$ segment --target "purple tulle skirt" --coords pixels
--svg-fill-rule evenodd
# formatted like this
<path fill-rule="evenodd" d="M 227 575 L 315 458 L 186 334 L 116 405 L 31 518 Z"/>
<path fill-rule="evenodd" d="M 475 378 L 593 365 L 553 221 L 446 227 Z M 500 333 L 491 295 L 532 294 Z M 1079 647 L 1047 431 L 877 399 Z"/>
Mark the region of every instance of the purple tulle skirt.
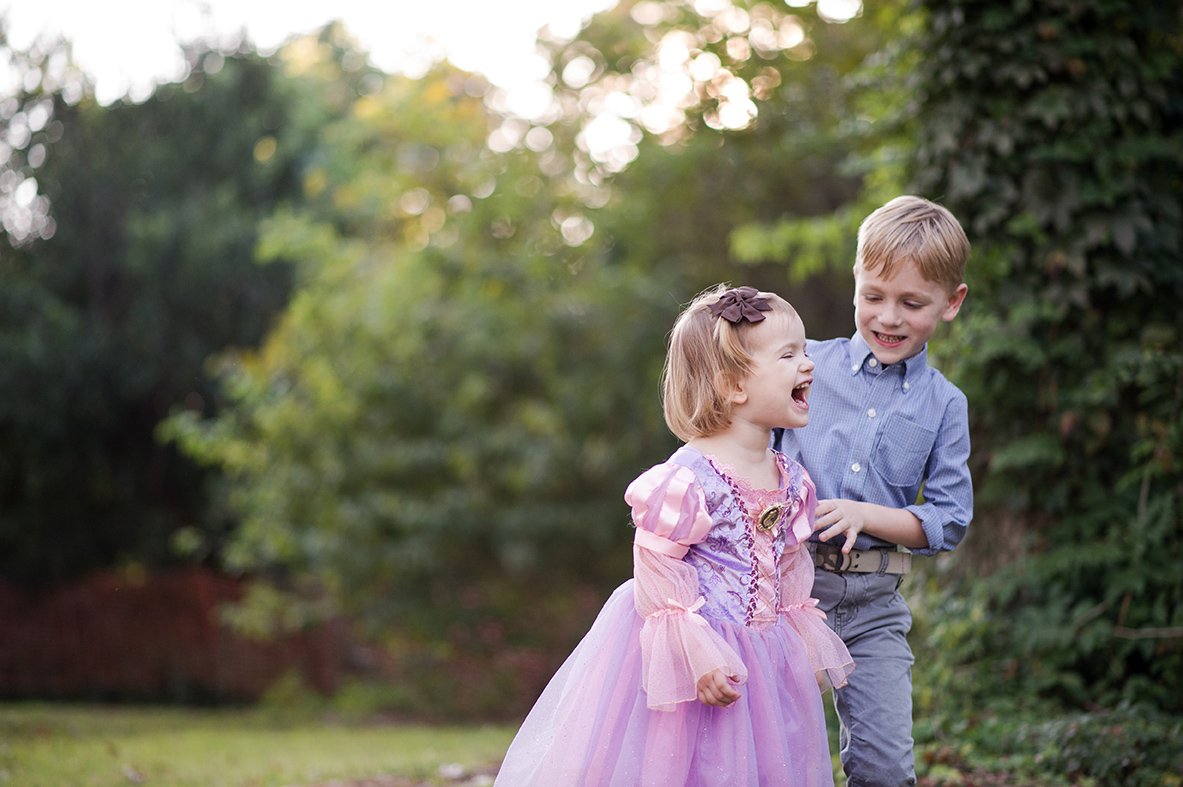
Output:
<path fill-rule="evenodd" d="M 709 618 L 708 623 L 738 652 L 750 676 L 738 689 L 742 697 L 730 708 L 709 707 L 697 701 L 679 703 L 673 712 L 648 710 L 641 682 L 640 632 L 643 622 L 635 609 L 632 579 L 615 590 L 585 637 L 551 680 L 510 745 L 494 787 L 564 787 L 568 785 L 616 787 L 832 787 L 833 781 L 822 699 L 800 635 L 783 621 L 764 632 Z"/>

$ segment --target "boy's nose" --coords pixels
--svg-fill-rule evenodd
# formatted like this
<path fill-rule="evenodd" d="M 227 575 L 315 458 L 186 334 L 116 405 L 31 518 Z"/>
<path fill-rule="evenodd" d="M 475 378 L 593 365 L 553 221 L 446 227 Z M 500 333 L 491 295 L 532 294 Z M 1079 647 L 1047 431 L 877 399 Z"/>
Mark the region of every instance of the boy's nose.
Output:
<path fill-rule="evenodd" d="M 893 306 L 886 306 L 880 314 L 879 319 L 881 323 L 887 326 L 898 326 L 901 322 L 899 311 Z"/>

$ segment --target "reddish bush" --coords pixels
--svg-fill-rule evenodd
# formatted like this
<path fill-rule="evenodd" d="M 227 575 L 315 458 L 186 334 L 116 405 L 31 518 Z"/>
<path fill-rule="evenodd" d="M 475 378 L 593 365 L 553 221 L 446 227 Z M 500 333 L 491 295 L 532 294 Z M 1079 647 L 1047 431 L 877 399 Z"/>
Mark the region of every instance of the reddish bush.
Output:
<path fill-rule="evenodd" d="M 139 577 L 109 573 L 37 593 L 0 582 L 0 696 L 13 697 L 239 702 L 257 699 L 278 677 L 296 669 L 308 684 L 326 694 L 335 690 L 344 672 L 345 646 L 341 624 L 333 624 L 271 642 L 249 640 L 218 621 L 217 606 L 240 598 L 244 588 L 239 580 L 197 567 Z"/>

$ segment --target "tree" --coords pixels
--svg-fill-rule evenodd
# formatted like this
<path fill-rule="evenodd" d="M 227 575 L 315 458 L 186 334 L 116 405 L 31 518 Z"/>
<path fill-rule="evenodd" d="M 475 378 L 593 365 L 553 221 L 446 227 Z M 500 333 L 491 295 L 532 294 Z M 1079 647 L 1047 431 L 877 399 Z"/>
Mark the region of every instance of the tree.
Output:
<path fill-rule="evenodd" d="M 229 346 L 249 346 L 259 341 L 288 297 L 291 271 L 283 260 L 261 267 L 253 259 L 260 219 L 282 204 L 300 200 L 305 151 L 318 126 L 335 112 L 333 91 L 314 92 L 247 48 L 225 53 L 194 45 L 188 52 L 189 76 L 180 84 L 162 86 L 145 102 L 97 106 L 81 76 L 69 70 L 69 50 L 62 44 L 28 53 L 9 52 L 21 73 L 22 91 L 0 104 L 10 146 L 0 176 L 9 185 L 4 222 L 10 248 L 0 253 L 0 489 L 0 575 L 22 582 L 51 582 L 124 560 L 157 565 L 175 560 L 168 543 L 177 528 L 202 521 L 220 535 L 231 525 L 225 514 L 208 508 L 205 487 L 211 476 L 155 438 L 156 424 L 175 406 L 212 414 L 218 407 L 217 392 L 203 366 L 208 355 Z M 341 86 L 354 91 L 368 72 L 342 73 Z"/>
<path fill-rule="evenodd" d="M 961 581 L 946 581 L 942 652 L 981 670 L 980 696 L 998 694 L 1000 673 L 1016 696 L 1049 697 L 1078 704 L 1145 699 L 1177 712 L 1183 588 L 1176 570 L 1183 492 L 1178 480 L 1183 438 L 1178 416 L 1183 405 L 1183 313 L 1177 308 L 1183 277 L 1180 264 L 1181 60 L 1179 10 L 1140 2 L 1023 2 L 1006 6 L 974 0 L 947 3 L 924 3 L 899 18 L 902 35 L 848 74 L 846 88 L 865 123 L 849 127 L 847 170 L 866 173 L 859 196 L 828 216 L 752 222 L 732 234 L 732 250 L 740 259 L 786 263 L 792 276 L 827 266 L 848 267 L 856 226 L 868 212 L 898 192 L 938 199 L 960 217 L 975 247 L 968 270 L 970 297 L 949 338 L 935 343 L 930 357 L 969 395 L 979 502 L 969 540 L 958 552 Z"/>
<path fill-rule="evenodd" d="M 419 81 L 390 76 L 379 92 L 357 98 L 309 154 L 305 203 L 270 219 L 259 249 L 263 257 L 295 260 L 298 286 L 290 306 L 259 352 L 225 354 L 221 366 L 231 405 L 213 419 L 179 412 L 163 430 L 188 453 L 226 472 L 230 507 L 243 518 L 225 558 L 233 569 L 260 572 L 270 580 L 237 615 L 245 626 L 298 625 L 341 608 L 414 653 L 481 654 L 488 687 L 516 679 L 514 696 L 531 696 L 538 686 L 493 665 L 499 652 L 472 631 L 497 631 L 496 640 L 564 656 L 587 620 L 566 612 L 578 587 L 591 585 L 597 599 L 628 575 L 630 528 L 621 495 L 629 480 L 675 447 L 659 415 L 658 381 L 665 336 L 682 302 L 722 278 L 763 276 L 768 287 L 784 282 L 781 269 L 754 271 L 728 264 L 726 235 L 735 221 L 817 208 L 855 190 L 856 182 L 829 170 L 847 151 L 828 136 L 846 117 L 834 94 L 835 70 L 852 69 L 878 32 L 866 37 L 817 24 L 816 40 L 834 42 L 814 72 L 780 60 L 785 45 L 812 53 L 811 24 L 758 2 L 727 23 L 731 39 L 764 42 L 763 55 L 745 54 L 714 33 L 718 14 L 653 21 L 629 5 L 597 18 L 576 41 L 549 41 L 555 104 L 533 120 L 515 116 L 481 78 L 442 66 Z M 689 47 L 675 70 L 685 76 L 700 56 L 715 69 L 691 84 L 677 124 L 661 132 L 628 125 L 615 148 L 595 141 L 603 110 L 661 92 L 652 68 L 667 33 Z M 736 70 L 768 90 L 760 122 L 727 129 L 715 89 L 736 81 L 716 51 L 733 59 Z M 431 700 L 437 708 L 461 693 L 451 685 Z M 447 669 L 434 655 L 416 678 Z M 801 34 L 783 43 L 773 24 Z"/>
<path fill-rule="evenodd" d="M 310 176 L 319 191 L 306 210 L 277 214 L 264 235 L 261 253 L 297 261 L 301 285 L 286 315 L 258 353 L 233 354 L 223 362 L 234 407 L 211 422 L 181 412 L 168 428 L 190 452 L 226 467 L 234 487 L 233 500 L 244 519 L 229 560 L 238 567 L 280 566 L 293 577 L 316 577 L 356 619 L 379 625 L 438 626 L 439 605 L 452 606 L 456 593 L 508 574 L 528 582 L 615 578 L 626 556 L 627 516 L 619 495 L 653 442 L 659 331 L 652 313 L 659 290 L 643 279 L 605 265 L 594 247 L 563 238 L 561 217 L 577 214 L 579 202 L 537 167 L 537 155 L 527 150 L 492 156 L 482 148 L 490 124 L 479 99 L 466 94 L 470 76 L 445 68 L 416 81 L 391 76 L 381 92 L 356 100 L 348 117 L 329 130 Z"/>
<path fill-rule="evenodd" d="M 974 243 L 967 314 L 945 356 L 948 371 L 970 397 L 981 491 L 972 555 L 1004 554 L 1017 561 L 988 584 L 987 615 L 970 647 L 985 664 L 1012 663 L 1012 688 L 1083 704 L 1145 699 L 1177 714 L 1183 707 L 1183 575 L 1176 568 L 1183 555 L 1183 333 L 1180 195 L 1183 191 L 1183 17 L 1177 7 L 1147 2 L 1029 2 L 1006 5 L 966 0 L 925 4 L 929 19 L 913 84 L 920 106 L 914 182 L 919 193 L 941 198 L 963 221 Z"/>
<path fill-rule="evenodd" d="M 758 2 L 726 19 L 727 37 L 718 36 L 721 12 L 705 17 L 685 9 L 649 21 L 640 5 L 599 16 L 575 41 L 550 41 L 556 103 L 534 123 L 496 110 L 502 99 L 479 78 L 442 67 L 420 81 L 391 76 L 379 93 L 356 99 L 347 116 L 327 130 L 306 178 L 312 192 L 305 208 L 279 214 L 264 237 L 263 254 L 298 260 L 301 286 L 287 315 L 259 355 L 227 356 L 234 408 L 210 423 L 183 413 L 168 428 L 188 452 L 230 469 L 236 509 L 246 517 L 233 554 L 239 566 L 283 565 L 295 575 L 317 577 L 351 610 L 375 622 L 408 616 L 449 587 L 511 573 L 523 586 L 562 579 L 619 582 L 627 561 L 620 494 L 630 478 L 673 447 L 655 407 L 663 338 L 681 303 L 726 273 L 726 236 L 734 219 L 811 208 L 814 194 L 800 182 L 841 194 L 854 186 L 829 174 L 827 163 L 846 153 L 825 141 L 844 116 L 834 98 L 835 70 L 852 68 L 880 33 L 837 32 L 790 15 Z M 661 93 L 653 65 L 669 40 L 689 46 L 677 69 L 710 55 L 683 105 L 685 123 L 618 150 L 594 144 L 590 125 L 604 120 L 601 108 Z M 719 88 L 746 78 L 768 89 L 765 120 L 748 129 L 725 129 Z M 786 46 L 811 56 L 815 39 L 828 45 L 815 74 L 780 58 Z M 769 150 L 777 145 L 814 151 L 804 162 Z M 738 41 L 763 42 L 760 56 L 736 47 Z M 742 76 L 721 72 L 719 51 Z"/>
<path fill-rule="evenodd" d="M 762 234 L 759 228 L 821 221 L 859 197 L 869 166 L 856 160 L 860 150 L 871 147 L 865 139 L 867 106 L 878 91 L 855 83 L 854 76 L 867 73 L 866 58 L 888 47 L 907 17 L 901 3 L 876 4 L 874 11 L 843 24 L 821 17 L 814 7 L 796 8 L 760 1 L 699 4 L 628 2 L 595 17 L 576 40 L 549 44 L 555 68 L 552 78 L 564 125 L 580 133 L 567 147 L 579 171 L 610 184 L 613 197 L 596 216 L 597 226 L 612 238 L 614 258 L 645 269 L 678 271 L 683 299 L 721 280 L 750 283 L 785 294 L 800 309 L 811 336 L 822 338 L 850 332 L 853 317 L 847 284 L 854 245 L 843 238 L 827 249 L 830 259 L 814 261 Z M 616 146 L 597 145 L 591 131 L 612 121 L 632 129 Z M 787 282 L 783 260 L 792 259 Z"/>

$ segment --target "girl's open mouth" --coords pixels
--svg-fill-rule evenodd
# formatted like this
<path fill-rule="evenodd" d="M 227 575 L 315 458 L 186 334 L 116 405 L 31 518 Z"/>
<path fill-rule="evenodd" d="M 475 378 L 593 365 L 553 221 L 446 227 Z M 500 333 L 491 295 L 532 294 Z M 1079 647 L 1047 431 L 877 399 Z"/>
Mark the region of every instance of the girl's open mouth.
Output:
<path fill-rule="evenodd" d="M 810 380 L 795 387 L 792 391 L 792 400 L 802 409 L 809 410 L 808 399 L 808 394 L 812 381 Z"/>

